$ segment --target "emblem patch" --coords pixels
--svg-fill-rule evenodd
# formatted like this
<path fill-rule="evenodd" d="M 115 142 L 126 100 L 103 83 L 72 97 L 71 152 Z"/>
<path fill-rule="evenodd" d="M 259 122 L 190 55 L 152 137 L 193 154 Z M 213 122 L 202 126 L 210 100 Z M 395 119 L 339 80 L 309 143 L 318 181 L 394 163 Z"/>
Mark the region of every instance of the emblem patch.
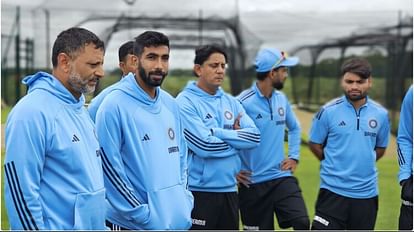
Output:
<path fill-rule="evenodd" d="M 231 120 L 233 118 L 233 114 L 230 112 L 226 110 L 224 114 L 224 115 L 227 120 Z"/>
<path fill-rule="evenodd" d="M 376 128 L 378 124 L 376 120 L 375 119 L 371 119 L 369 122 L 369 127 L 373 128 L 372 129 Z"/>
<path fill-rule="evenodd" d="M 171 128 L 169 128 L 168 131 L 168 135 L 171 140 L 174 140 L 175 136 L 175 133 L 173 129 Z"/>

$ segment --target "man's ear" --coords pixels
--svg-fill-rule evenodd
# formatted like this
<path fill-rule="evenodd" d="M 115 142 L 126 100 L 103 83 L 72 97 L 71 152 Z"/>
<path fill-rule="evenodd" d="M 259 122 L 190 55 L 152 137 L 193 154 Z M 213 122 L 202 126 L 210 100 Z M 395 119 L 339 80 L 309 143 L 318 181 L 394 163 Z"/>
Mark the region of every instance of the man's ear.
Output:
<path fill-rule="evenodd" d="M 118 65 L 121 70 L 123 70 L 125 66 L 125 63 L 122 61 L 120 61 Z"/>
<path fill-rule="evenodd" d="M 57 57 L 57 66 L 66 73 L 68 73 L 70 72 L 71 62 L 70 64 L 71 59 L 67 54 L 62 52 L 63 53 L 59 53 Z"/>
<path fill-rule="evenodd" d="M 193 68 L 193 70 L 194 74 L 198 77 L 200 77 L 201 73 L 201 65 L 197 64 L 195 64 Z"/>
<path fill-rule="evenodd" d="M 368 79 L 369 88 L 373 87 L 372 86 L 372 77 L 371 75 Z"/>
<path fill-rule="evenodd" d="M 138 67 L 138 57 L 135 55 L 131 55 L 130 59 L 132 60 L 132 64 L 136 67 Z"/>

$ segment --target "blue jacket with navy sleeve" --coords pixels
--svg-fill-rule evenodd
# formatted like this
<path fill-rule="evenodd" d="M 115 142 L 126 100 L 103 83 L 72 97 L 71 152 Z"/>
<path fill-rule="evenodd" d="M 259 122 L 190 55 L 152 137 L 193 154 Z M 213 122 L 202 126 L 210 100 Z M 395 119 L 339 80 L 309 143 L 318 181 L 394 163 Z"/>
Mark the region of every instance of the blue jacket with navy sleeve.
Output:
<path fill-rule="evenodd" d="M 236 191 L 236 176 L 240 169 L 240 150 L 249 149 L 259 146 L 260 140 L 260 133 L 254 123 L 246 113 L 241 104 L 233 97 L 227 94 L 219 87 L 215 95 L 211 95 L 200 89 L 194 81 L 190 81 L 182 92 L 176 97 L 181 110 L 181 115 L 184 123 L 184 135 L 190 149 L 188 158 L 189 172 L 189 189 L 193 191 L 220 192 L 232 192 Z M 236 117 L 241 114 L 240 125 L 242 129 L 237 130 L 233 130 L 233 125 Z"/>

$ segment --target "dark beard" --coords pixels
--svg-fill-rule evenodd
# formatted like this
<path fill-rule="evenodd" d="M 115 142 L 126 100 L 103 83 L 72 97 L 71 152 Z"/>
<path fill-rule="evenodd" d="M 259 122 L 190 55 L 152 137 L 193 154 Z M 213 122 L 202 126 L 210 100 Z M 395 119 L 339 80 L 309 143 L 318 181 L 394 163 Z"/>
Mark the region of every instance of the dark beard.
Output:
<path fill-rule="evenodd" d="M 274 88 L 278 90 L 279 90 L 283 89 L 284 83 L 282 82 L 278 82 L 271 84 L 273 85 L 273 89 Z"/>
<path fill-rule="evenodd" d="M 358 101 L 362 99 L 365 99 L 367 95 L 367 93 L 362 93 L 361 95 L 355 96 L 351 96 L 346 93 L 348 92 L 345 92 L 346 97 L 351 101 Z"/>
<path fill-rule="evenodd" d="M 144 82 L 145 83 L 149 86 L 156 87 L 161 86 L 162 83 L 165 78 L 165 76 L 169 73 L 167 73 L 160 71 L 149 72 L 147 76 L 146 71 L 144 68 L 140 67 L 138 69 L 140 76 L 140 77 Z M 153 80 L 149 77 L 152 75 L 161 75 L 162 77 L 162 79 L 158 81 Z"/>

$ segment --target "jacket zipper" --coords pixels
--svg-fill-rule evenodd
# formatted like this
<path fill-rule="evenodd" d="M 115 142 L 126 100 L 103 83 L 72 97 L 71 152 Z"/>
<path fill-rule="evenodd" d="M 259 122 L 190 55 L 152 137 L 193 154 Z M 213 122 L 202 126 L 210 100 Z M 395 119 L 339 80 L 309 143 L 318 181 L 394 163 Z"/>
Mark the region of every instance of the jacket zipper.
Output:
<path fill-rule="evenodd" d="M 270 100 L 268 97 L 267 100 L 270 112 L 271 116 L 271 120 L 273 120 L 273 112 Z"/>

